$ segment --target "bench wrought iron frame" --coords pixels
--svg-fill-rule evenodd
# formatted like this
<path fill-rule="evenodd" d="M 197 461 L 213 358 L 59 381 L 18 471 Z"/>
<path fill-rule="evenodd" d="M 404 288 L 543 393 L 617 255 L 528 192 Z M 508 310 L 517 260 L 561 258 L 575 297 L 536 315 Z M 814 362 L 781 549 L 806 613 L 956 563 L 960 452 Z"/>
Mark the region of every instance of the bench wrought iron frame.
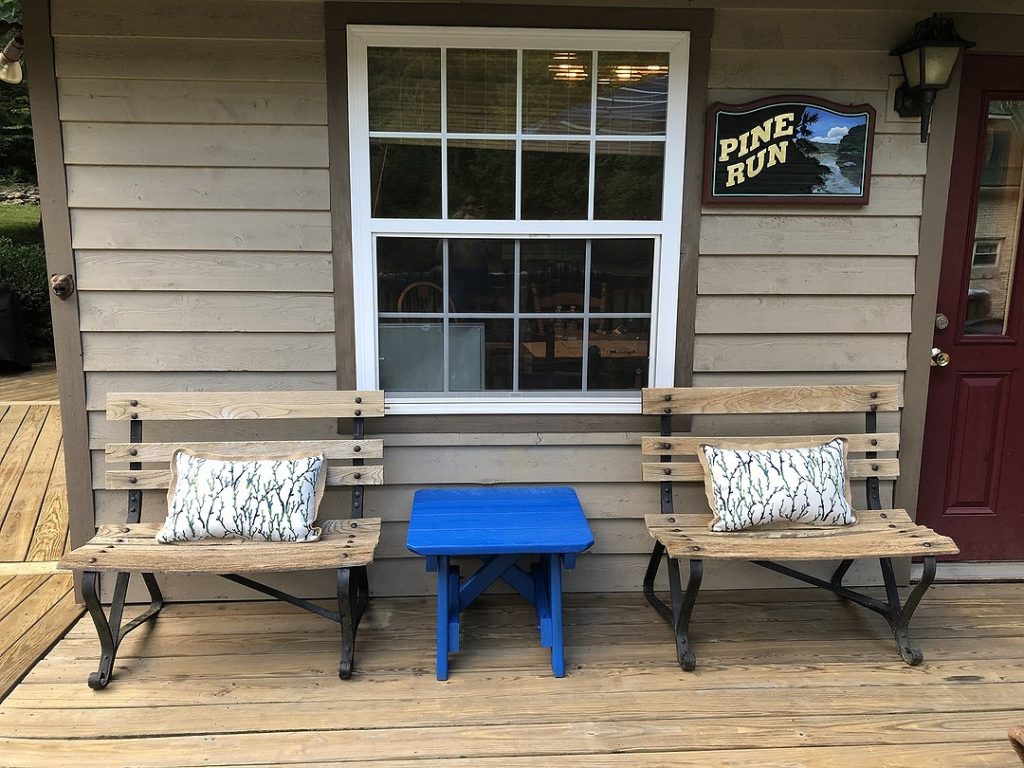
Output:
<path fill-rule="evenodd" d="M 911 644 L 909 624 L 922 598 L 935 579 L 936 557 L 924 555 L 922 576 L 905 601 L 901 602 L 891 557 L 879 558 L 886 596 L 884 601 L 843 586 L 843 579 L 855 561 L 851 559 L 841 561 L 829 581 L 782 564 L 765 560 L 750 561 L 756 565 L 823 589 L 883 616 L 891 629 L 900 656 L 908 665 L 917 666 L 923 661 L 923 653 Z M 696 667 L 696 658 L 690 646 L 690 622 L 703 578 L 703 559 L 688 558 L 689 574 L 684 592 L 678 559 L 666 557 L 666 547 L 660 542 L 655 542 L 643 582 L 643 591 L 647 600 L 672 628 L 675 636 L 677 660 L 684 671 L 693 671 Z M 654 584 L 663 559 L 667 561 L 671 605 L 666 604 L 655 592 Z M 878 475 L 865 478 L 867 505 L 870 510 L 882 510 Z M 673 515 L 673 483 L 664 481 L 660 485 L 660 506 L 662 514 Z M 865 434 L 877 433 L 877 407 L 872 405 L 865 415 Z M 672 436 L 672 414 L 660 415 L 660 434 L 664 437 Z M 865 458 L 877 458 L 876 452 L 865 452 Z M 671 456 L 661 455 L 661 462 L 671 461 Z"/>
<path fill-rule="evenodd" d="M 128 633 L 156 619 L 163 606 L 164 600 L 154 573 L 140 572 L 150 596 L 150 606 L 125 624 L 121 624 L 132 572 L 118 572 L 109 611 L 105 612 L 101 604 L 99 571 L 84 570 L 82 574 L 82 594 L 87 610 L 95 625 L 101 646 L 99 669 L 88 677 L 88 687 L 98 690 L 105 688 L 110 681 L 119 646 Z M 337 568 L 337 594 L 338 610 L 334 611 L 239 574 L 215 574 L 221 577 L 339 624 L 341 631 L 341 655 L 339 665 L 339 678 L 348 680 L 353 672 L 355 640 L 359 624 L 369 604 L 369 584 L 366 566 Z M 125 524 L 140 523 L 143 494 L 141 489 L 129 489 Z M 364 485 L 353 485 L 352 490 L 351 519 L 363 518 Z M 129 426 L 129 442 L 142 443 L 142 421 L 133 413 Z M 365 437 L 365 420 L 358 416 L 353 418 L 353 439 L 360 440 Z M 142 470 L 142 462 L 130 462 L 129 469 Z M 354 466 L 364 466 L 364 459 L 351 459 Z"/>

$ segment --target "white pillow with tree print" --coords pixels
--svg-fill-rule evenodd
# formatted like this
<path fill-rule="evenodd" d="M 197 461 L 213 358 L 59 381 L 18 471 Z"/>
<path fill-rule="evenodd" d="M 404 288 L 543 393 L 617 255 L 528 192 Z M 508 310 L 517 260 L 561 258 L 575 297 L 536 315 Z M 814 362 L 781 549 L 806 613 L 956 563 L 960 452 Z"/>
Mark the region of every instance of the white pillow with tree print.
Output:
<path fill-rule="evenodd" d="M 201 454 L 180 448 L 172 455 L 167 517 L 156 537 L 158 541 L 166 543 L 214 538 L 238 538 L 260 541 L 310 542 L 320 539 L 321 530 L 313 525 L 327 482 L 324 455 L 295 455 L 248 458 Z"/>
<path fill-rule="evenodd" d="M 710 531 L 736 531 L 781 521 L 833 525 L 848 525 L 856 522 L 846 469 L 847 448 L 845 439 L 837 438 L 821 445 L 781 449 L 761 449 L 755 444 L 745 449 L 728 449 L 705 444 L 698 455 L 704 469 L 706 496 L 715 516 L 710 526 Z"/>

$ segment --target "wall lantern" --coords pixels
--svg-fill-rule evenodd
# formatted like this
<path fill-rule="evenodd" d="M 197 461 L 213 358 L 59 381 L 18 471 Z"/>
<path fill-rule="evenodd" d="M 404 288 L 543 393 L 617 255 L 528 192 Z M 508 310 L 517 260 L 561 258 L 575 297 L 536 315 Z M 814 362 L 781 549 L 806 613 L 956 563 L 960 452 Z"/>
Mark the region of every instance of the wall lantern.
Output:
<path fill-rule="evenodd" d="M 975 46 L 974 42 L 961 38 L 955 29 L 953 19 L 940 17 L 937 13 L 928 18 L 917 22 L 913 34 L 909 40 L 890 51 L 890 55 L 899 57 L 904 79 L 895 96 L 894 108 L 901 117 L 921 117 L 921 143 L 927 143 L 930 128 L 932 108 L 937 92 L 949 86 L 954 68 L 962 50 Z"/>
<path fill-rule="evenodd" d="M 13 29 L 14 35 L 0 53 L 0 81 L 11 84 L 19 84 L 23 78 L 23 71 L 21 60 L 24 47 L 21 25 L 7 22 L 0 20 L 0 39 Z"/>

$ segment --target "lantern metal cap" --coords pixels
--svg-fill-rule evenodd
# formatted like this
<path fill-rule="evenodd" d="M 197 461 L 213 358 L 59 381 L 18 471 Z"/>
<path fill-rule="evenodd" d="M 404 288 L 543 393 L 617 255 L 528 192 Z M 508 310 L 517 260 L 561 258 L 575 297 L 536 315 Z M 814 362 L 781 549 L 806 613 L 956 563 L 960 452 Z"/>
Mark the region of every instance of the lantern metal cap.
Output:
<path fill-rule="evenodd" d="M 931 46 L 957 47 L 964 49 L 973 47 L 977 44 L 960 36 L 956 30 L 953 19 L 935 13 L 930 17 L 916 22 L 913 34 L 908 40 L 890 51 L 890 55 L 898 56 L 921 47 Z"/>

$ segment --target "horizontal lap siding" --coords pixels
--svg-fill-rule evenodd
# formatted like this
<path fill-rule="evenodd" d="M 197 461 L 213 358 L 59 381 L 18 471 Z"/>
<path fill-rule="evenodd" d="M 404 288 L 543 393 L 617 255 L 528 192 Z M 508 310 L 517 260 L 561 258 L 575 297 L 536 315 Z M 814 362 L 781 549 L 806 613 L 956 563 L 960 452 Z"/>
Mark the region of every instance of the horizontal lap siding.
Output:
<path fill-rule="evenodd" d="M 102 416 L 107 391 L 131 390 L 335 388 L 334 309 L 322 4 L 308 0 L 223 0 L 185 0 L 170 5 L 139 0 L 59 0 L 53 3 L 56 66 L 78 287 L 91 444 L 100 445 L 115 434 Z M 123 519 L 123 494 L 96 493 L 98 523 Z M 171 591 L 171 597 L 202 597 L 215 593 L 208 589 Z M 102 452 L 94 452 L 94 486 L 102 483 Z M 160 514 L 161 504 L 150 497 L 147 515 Z M 333 424 L 315 428 L 331 435 Z"/>
<path fill-rule="evenodd" d="M 861 10 L 757 10 L 726 8 L 716 11 L 709 83 L 709 101 L 738 103 L 774 94 L 812 95 L 845 104 L 868 103 L 877 109 L 870 204 L 862 207 L 705 205 L 702 215 L 694 361 L 695 384 L 819 383 L 846 380 L 901 383 L 906 366 L 927 148 L 918 139 L 919 122 L 901 119 L 892 112 L 889 88 L 900 67 L 886 52 L 901 41 L 918 12 Z"/>
<path fill-rule="evenodd" d="M 54 0 L 52 13 L 77 273 L 98 522 L 117 522 L 124 514 L 124 494 L 102 491 L 103 444 L 127 438 L 127 425 L 102 418 L 107 391 L 334 388 L 335 364 L 333 279 L 322 6 L 310 0 L 187 0 L 169 5 L 140 0 Z M 809 93 L 845 103 L 870 103 L 879 111 L 871 205 L 862 208 L 709 206 L 702 215 L 694 361 L 695 385 L 873 382 L 903 383 L 925 159 L 915 123 L 892 118 L 888 91 L 896 63 L 885 54 L 920 14 L 843 11 L 717 10 L 710 73 L 710 101 L 741 102 L 773 93 Z M 566 582 L 570 590 L 636 589 L 651 541 L 639 520 L 657 506 L 657 485 L 640 483 L 639 436 L 658 427 L 652 418 L 593 419 L 577 445 L 543 421 L 531 433 L 503 434 L 500 420 L 464 429 L 472 419 L 400 418 L 387 436 L 387 487 L 368 489 L 365 512 L 387 519 L 372 584 L 379 594 L 427 594 L 431 579 L 403 547 L 409 506 L 415 488 L 436 483 L 549 482 L 576 486 L 592 520 L 597 544 Z M 333 435 L 333 421 L 310 424 L 147 425 L 147 439 L 263 439 Z M 850 431 L 863 425 L 860 416 L 699 417 L 694 430 L 724 434 Z M 248 596 L 234 586 L 202 577 L 169 580 L 170 598 Z M 709 575 L 710 587 L 766 584 L 764 575 L 738 565 Z M 300 591 L 330 595 L 329 581 L 306 576 L 282 579 Z M 692 483 L 677 495 L 681 508 L 703 505 L 702 488 Z M 346 491 L 331 490 L 325 502 L 328 515 L 346 514 Z M 163 493 L 146 493 L 145 520 L 160 519 Z M 882 414 L 880 427 L 898 429 L 898 414 Z"/>

